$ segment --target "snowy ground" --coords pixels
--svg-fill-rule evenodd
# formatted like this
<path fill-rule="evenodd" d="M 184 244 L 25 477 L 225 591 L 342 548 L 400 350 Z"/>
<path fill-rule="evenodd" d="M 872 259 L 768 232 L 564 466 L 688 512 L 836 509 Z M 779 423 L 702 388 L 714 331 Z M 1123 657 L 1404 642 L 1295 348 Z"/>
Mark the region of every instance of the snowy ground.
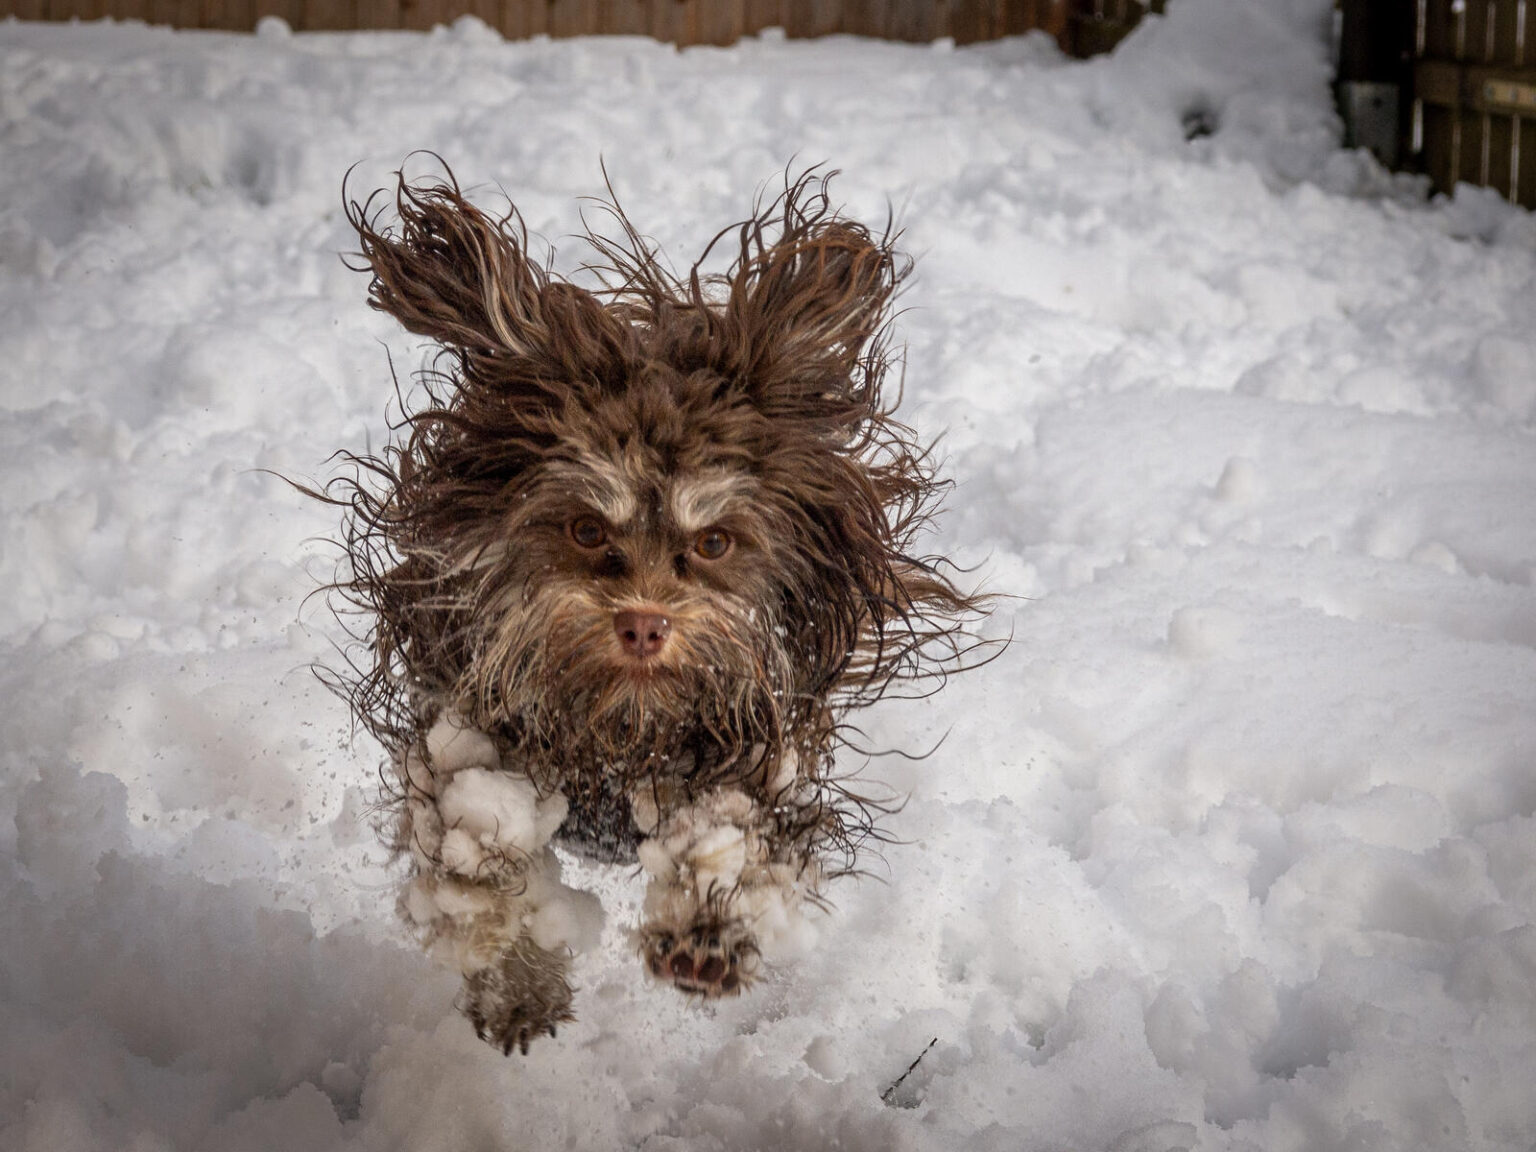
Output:
<path fill-rule="evenodd" d="M 1426 206 L 1416 185 L 1340 151 L 1328 99 L 1327 0 L 1184 0 L 1105 60 L 1071 63 L 1034 37 L 965 49 L 775 39 L 682 53 L 642 41 L 504 43 L 472 21 L 428 35 L 216 37 L 129 26 L 0 25 L 0 700 L 0 1147 L 28 1152 L 319 1149 L 1293 1150 L 1524 1149 L 1536 1138 L 1536 225 L 1480 192 Z M 342 267 L 341 174 L 371 188 L 416 147 L 437 150 L 490 199 L 500 183 L 539 232 L 559 241 L 606 167 L 631 216 L 684 262 L 790 162 L 831 161 L 850 209 L 877 218 L 894 201 L 921 272 L 907 298 L 908 420 L 945 441 L 956 486 L 940 542 L 1010 596 L 991 627 L 1015 638 L 1003 658 L 929 702 L 867 717 L 874 742 L 937 753 L 871 768 L 910 796 L 879 878 L 845 885 L 816 952 L 747 999 L 708 1011 L 643 982 L 624 930 L 641 881 L 582 869 L 612 909 L 602 948 L 578 961 L 582 1022 L 526 1060 L 503 1060 L 449 1008 L 455 984 L 404 943 L 366 809 L 377 758 L 307 671 L 336 631 L 310 589 L 330 572 L 333 517 L 261 470 L 324 478 L 331 451 L 381 442 L 390 398 L 384 345 L 409 366 L 422 351 L 363 306 L 364 279 Z M 880 1096 L 934 1037 L 938 1041 L 889 1101 Z M 1214 122 L 1215 134 L 1185 142 L 1187 118 Z"/>

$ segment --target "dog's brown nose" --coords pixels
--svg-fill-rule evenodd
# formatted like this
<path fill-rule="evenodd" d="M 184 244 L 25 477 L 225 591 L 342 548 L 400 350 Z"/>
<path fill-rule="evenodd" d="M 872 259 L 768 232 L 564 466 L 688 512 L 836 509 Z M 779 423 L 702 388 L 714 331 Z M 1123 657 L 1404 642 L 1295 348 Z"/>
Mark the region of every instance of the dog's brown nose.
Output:
<path fill-rule="evenodd" d="M 625 652 L 638 659 L 652 658 L 661 651 L 670 633 L 671 627 L 669 619 L 662 614 L 631 611 L 623 611 L 615 614 L 614 619 L 615 632 Z"/>

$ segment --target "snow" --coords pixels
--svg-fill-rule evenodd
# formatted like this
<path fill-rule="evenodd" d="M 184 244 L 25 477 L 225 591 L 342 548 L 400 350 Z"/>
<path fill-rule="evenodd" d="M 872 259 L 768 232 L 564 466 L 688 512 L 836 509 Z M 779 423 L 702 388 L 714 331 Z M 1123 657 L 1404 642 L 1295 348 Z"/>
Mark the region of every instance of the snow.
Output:
<path fill-rule="evenodd" d="M 1323 0 L 1182 0 L 1104 59 L 1070 62 L 1039 36 L 963 48 L 762 38 L 685 53 L 640 40 L 505 43 L 471 18 L 431 34 L 295 35 L 270 18 L 253 38 L 115 25 L 0 25 L 0 699 L 0 1147 L 26 1152 L 514 1147 L 682 1149 L 1530 1150 L 1536 1137 L 1536 373 L 1536 224 L 1474 188 L 1426 204 L 1421 184 L 1342 149 L 1328 91 L 1330 5 Z M 830 161 L 850 212 L 877 221 L 893 203 L 920 271 L 907 296 L 905 419 L 942 442 L 954 488 L 936 543 L 1004 596 L 988 631 L 1013 640 L 1002 657 L 931 698 L 861 716 L 871 746 L 932 755 L 876 758 L 864 772 L 908 797 L 866 879 L 842 882 L 800 960 L 775 966 L 750 997 L 705 1008 L 646 981 L 630 939 L 646 877 L 565 858 L 549 877 L 600 893 L 607 911 L 552 902 L 541 933 L 578 942 L 579 1021 L 525 1058 L 502 1059 L 451 1008 L 457 976 L 417 950 L 394 910 L 397 882 L 370 823 L 380 757 L 308 670 L 342 634 L 312 591 L 333 574 L 335 517 L 279 479 L 323 480 L 332 452 L 382 443 L 392 397 L 386 354 L 408 370 L 424 351 L 365 307 L 340 197 L 381 186 L 414 148 L 438 151 L 488 204 L 505 189 L 569 271 L 584 255 L 566 237 L 606 170 L 631 216 L 683 264 L 788 166 Z M 460 735 L 463 786 L 487 784 L 485 750 Z M 538 839 L 528 796 L 482 798 Z"/>

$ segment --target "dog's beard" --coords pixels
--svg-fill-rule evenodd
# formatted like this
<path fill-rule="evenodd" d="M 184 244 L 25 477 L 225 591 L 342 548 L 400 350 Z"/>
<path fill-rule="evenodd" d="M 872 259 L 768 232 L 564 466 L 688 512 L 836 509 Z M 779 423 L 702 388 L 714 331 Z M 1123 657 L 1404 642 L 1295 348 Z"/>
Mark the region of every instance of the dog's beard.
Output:
<path fill-rule="evenodd" d="M 613 614 L 626 607 L 581 584 L 567 584 L 524 595 L 521 588 L 493 596 L 491 609 L 476 614 L 482 626 L 470 649 L 475 653 L 456 690 L 458 710 L 480 726 L 498 733 L 524 761 L 537 783 L 579 791 L 663 777 L 681 778 L 702 785 L 763 770 L 763 758 L 775 756 L 806 706 L 795 682 L 796 662 L 773 612 L 720 597 L 685 596 L 664 604 L 672 629 L 662 653 L 641 661 L 623 653 L 614 635 Z"/>

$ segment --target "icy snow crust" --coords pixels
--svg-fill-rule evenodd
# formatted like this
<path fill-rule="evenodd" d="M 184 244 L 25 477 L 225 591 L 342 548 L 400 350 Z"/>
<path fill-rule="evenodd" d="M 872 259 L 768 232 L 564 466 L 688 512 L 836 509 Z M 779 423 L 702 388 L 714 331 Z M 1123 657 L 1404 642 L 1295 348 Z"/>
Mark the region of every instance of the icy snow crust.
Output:
<path fill-rule="evenodd" d="M 1039 38 L 955 50 L 835 40 L 682 52 L 638 40 L 505 44 L 472 20 L 433 34 L 226 37 L 123 26 L 0 26 L 0 632 L 6 720 L 0 747 L 0 1147 L 19 1152 L 320 1149 L 1119 1149 L 1525 1149 L 1536 1143 L 1536 442 L 1536 232 L 1529 217 L 1474 192 L 1432 205 L 1338 146 L 1327 90 L 1327 3 L 1184 0 L 1105 60 L 1072 64 Z M 491 203 L 499 180 L 540 234 L 559 239 L 606 167 L 633 218 L 684 263 L 788 164 L 832 160 L 851 211 L 878 220 L 890 196 L 921 265 L 900 324 L 910 347 L 904 415 L 944 443 L 956 487 L 939 543 L 1008 596 L 990 629 L 1014 637 L 1006 655 L 932 699 L 864 717 L 871 743 L 934 754 L 871 768 L 910 797 L 874 878 L 842 885 L 816 945 L 742 1000 L 704 1009 L 643 980 L 630 940 L 645 876 L 563 860 L 564 879 L 604 897 L 603 935 L 575 966 L 581 1021 L 523 1061 L 494 1054 L 450 1007 L 456 977 L 407 946 L 367 811 L 379 759 L 307 671 L 338 633 L 309 590 L 332 572 L 334 518 L 264 471 L 323 479 L 330 452 L 382 443 L 390 394 L 385 348 L 408 370 L 424 353 L 363 304 L 364 279 L 342 268 L 341 174 L 375 188 L 413 147 L 436 149 Z M 464 784 L 537 826 L 529 800 L 467 775 Z M 1187 143 L 1180 124 L 1195 112 L 1218 131 Z M 898 1089 L 880 1097 L 934 1037 L 938 1041 Z"/>

